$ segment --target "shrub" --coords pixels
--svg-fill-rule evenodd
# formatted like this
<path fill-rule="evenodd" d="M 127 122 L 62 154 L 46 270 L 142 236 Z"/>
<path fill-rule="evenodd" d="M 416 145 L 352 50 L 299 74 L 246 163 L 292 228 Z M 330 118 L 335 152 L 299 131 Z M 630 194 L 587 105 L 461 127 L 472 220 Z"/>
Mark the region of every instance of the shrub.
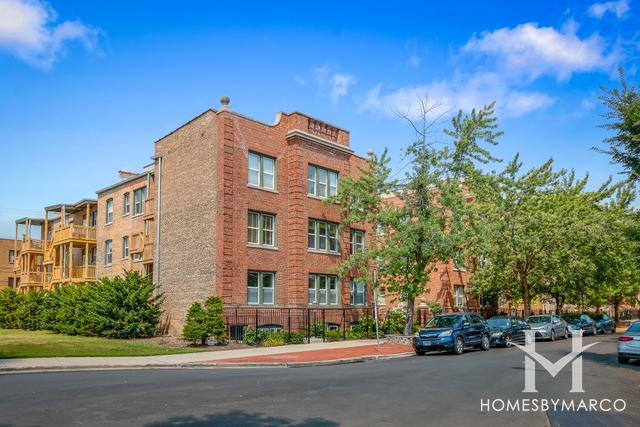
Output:
<path fill-rule="evenodd" d="M 431 313 L 434 315 L 438 315 L 442 314 L 443 310 L 443 307 L 441 303 L 437 301 L 429 301 L 427 304 Z"/>
<path fill-rule="evenodd" d="M 184 338 L 195 343 L 200 342 L 203 346 L 211 336 L 215 336 L 216 340 L 221 341 L 226 338 L 224 323 L 222 298 L 216 297 L 208 297 L 204 304 L 204 309 L 201 304 L 197 302 L 192 305 L 187 313 L 186 321 L 183 330 L 183 334 Z"/>
<path fill-rule="evenodd" d="M 371 316 L 361 316 L 357 323 L 353 324 L 350 332 L 351 332 L 352 339 L 359 339 L 373 336 L 375 336 L 375 317 Z M 380 332 L 382 332 L 382 328 L 380 325 Z"/>
<path fill-rule="evenodd" d="M 5 288 L 0 294 L 0 328 L 14 329 L 19 327 L 18 322 L 17 313 L 22 302 L 23 297 L 11 288 Z"/>
<path fill-rule="evenodd" d="M 286 344 L 285 335 L 281 332 L 273 332 L 267 334 L 265 338 L 261 341 L 261 345 L 265 347 L 269 347 L 280 346 Z"/>
<path fill-rule="evenodd" d="M 284 337 L 286 344 L 300 344 L 304 343 L 306 336 L 304 333 L 300 332 L 284 332 Z"/>
<path fill-rule="evenodd" d="M 243 341 L 246 344 L 251 346 L 260 344 L 260 342 L 266 338 L 267 334 L 265 330 L 257 330 L 254 328 L 246 328 L 244 332 Z"/>
<path fill-rule="evenodd" d="M 385 334 L 399 334 L 403 332 L 406 321 L 406 314 L 404 308 L 400 307 L 395 307 L 388 312 L 381 329 L 382 329 Z"/>
<path fill-rule="evenodd" d="M 40 328 L 40 314 L 44 306 L 44 292 L 40 291 L 30 290 L 23 296 L 21 304 L 17 307 L 16 314 L 17 322 L 19 328 L 29 330 L 36 330 Z"/>
<path fill-rule="evenodd" d="M 330 330 L 325 331 L 325 340 L 328 341 L 340 341 L 343 339 L 343 335 L 342 331 L 334 329 Z"/>
<path fill-rule="evenodd" d="M 163 299 L 161 295 L 154 296 L 154 285 L 149 278 L 136 272 L 126 272 L 124 277 L 117 276 L 113 278 L 102 278 L 96 285 L 89 287 L 90 291 L 88 298 L 88 312 L 91 325 L 98 335 L 115 338 L 137 338 L 157 335 L 161 311 L 160 305 Z"/>

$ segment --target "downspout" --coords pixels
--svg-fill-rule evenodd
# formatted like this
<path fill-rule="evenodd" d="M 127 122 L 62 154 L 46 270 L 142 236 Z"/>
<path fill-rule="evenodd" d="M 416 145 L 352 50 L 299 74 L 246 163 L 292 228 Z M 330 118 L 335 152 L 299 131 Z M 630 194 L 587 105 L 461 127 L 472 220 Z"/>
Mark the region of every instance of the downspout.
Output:
<path fill-rule="evenodd" d="M 160 230 L 161 208 L 161 187 L 162 165 L 162 156 L 157 156 L 158 163 L 157 174 L 156 178 L 157 182 L 157 195 L 156 222 L 156 251 L 155 258 L 156 276 L 155 274 L 156 282 L 156 295 L 159 295 L 160 289 Z"/>

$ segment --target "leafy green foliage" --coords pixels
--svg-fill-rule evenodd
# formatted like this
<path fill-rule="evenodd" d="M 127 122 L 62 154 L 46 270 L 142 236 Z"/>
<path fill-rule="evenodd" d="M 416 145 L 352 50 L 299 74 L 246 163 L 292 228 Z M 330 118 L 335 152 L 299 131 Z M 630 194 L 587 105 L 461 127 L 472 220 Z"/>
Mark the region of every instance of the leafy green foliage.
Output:
<path fill-rule="evenodd" d="M 195 302 L 187 312 L 185 325 L 183 329 L 183 335 L 185 339 L 204 345 L 211 336 L 215 337 L 219 341 L 226 339 L 223 312 L 222 314 L 223 303 L 221 297 L 210 297 L 205 301 L 204 308 L 199 302 Z"/>
<path fill-rule="evenodd" d="M 154 287 L 149 279 L 134 272 L 127 272 L 124 277 L 104 278 L 92 285 L 65 285 L 55 290 L 47 292 L 32 291 L 22 295 L 17 294 L 12 290 L 6 290 L 0 293 L 0 327 L 31 329 L 43 329 L 70 335 L 101 336 L 115 338 L 129 338 L 148 337 L 157 334 L 161 312 L 160 305 L 162 297 L 153 295 Z"/>
<path fill-rule="evenodd" d="M 387 314 L 381 327 L 381 330 L 386 334 L 398 334 L 403 333 L 407 320 L 406 312 L 401 307 L 397 307 L 390 310 Z"/>
<path fill-rule="evenodd" d="M 5 288 L 0 294 L 0 328 L 14 329 L 19 327 L 18 316 L 18 311 L 22 303 L 23 297 L 11 288 Z"/>

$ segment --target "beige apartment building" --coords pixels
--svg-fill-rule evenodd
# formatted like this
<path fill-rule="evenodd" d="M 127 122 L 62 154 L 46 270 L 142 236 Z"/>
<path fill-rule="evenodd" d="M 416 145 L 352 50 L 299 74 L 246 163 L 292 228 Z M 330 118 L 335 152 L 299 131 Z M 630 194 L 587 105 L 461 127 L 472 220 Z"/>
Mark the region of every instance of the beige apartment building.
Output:
<path fill-rule="evenodd" d="M 153 181 L 153 163 L 141 173 L 136 173 L 120 171 L 120 181 L 110 186 L 97 191 L 98 199 L 98 224 L 96 236 L 97 244 L 97 254 L 96 267 L 97 277 L 113 277 L 117 275 L 122 275 L 127 271 L 134 271 L 146 275 L 153 276 L 153 257 L 154 253 L 153 240 L 153 211 L 148 200 L 149 188 Z"/>
<path fill-rule="evenodd" d="M 16 243 L 14 239 L 0 238 L 0 291 L 8 287 L 13 288 L 15 287 L 15 281 L 13 267 L 14 262 L 17 255 L 16 248 Z"/>

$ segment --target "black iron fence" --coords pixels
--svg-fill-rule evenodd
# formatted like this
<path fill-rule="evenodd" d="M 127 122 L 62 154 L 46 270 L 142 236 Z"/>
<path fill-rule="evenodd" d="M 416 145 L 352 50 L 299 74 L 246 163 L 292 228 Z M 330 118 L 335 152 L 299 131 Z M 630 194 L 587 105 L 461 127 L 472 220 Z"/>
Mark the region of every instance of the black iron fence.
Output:
<path fill-rule="evenodd" d="M 374 319 L 375 315 L 373 307 L 303 307 L 281 308 L 235 306 L 225 306 L 223 311 L 227 336 L 233 341 L 242 341 L 248 331 L 260 331 L 265 334 L 274 333 L 280 333 L 295 334 L 306 342 L 311 342 L 313 338 L 325 340 L 331 340 L 356 338 L 375 338 L 375 326 Z M 435 312 L 426 307 L 416 307 L 414 318 L 414 324 L 420 326 L 425 324 L 436 315 L 463 312 L 476 312 L 486 319 L 496 315 L 506 315 L 524 317 L 524 310 L 513 308 L 475 307 L 454 307 L 446 306 Z M 384 326 L 391 309 L 383 306 L 378 308 L 378 317 L 380 328 Z M 637 319 L 640 314 L 637 310 L 620 310 L 620 319 Z M 531 315 L 538 314 L 551 314 L 555 311 L 539 310 L 531 310 Z M 609 313 L 612 318 L 614 313 Z M 357 330 L 357 334 L 352 333 Z"/>

